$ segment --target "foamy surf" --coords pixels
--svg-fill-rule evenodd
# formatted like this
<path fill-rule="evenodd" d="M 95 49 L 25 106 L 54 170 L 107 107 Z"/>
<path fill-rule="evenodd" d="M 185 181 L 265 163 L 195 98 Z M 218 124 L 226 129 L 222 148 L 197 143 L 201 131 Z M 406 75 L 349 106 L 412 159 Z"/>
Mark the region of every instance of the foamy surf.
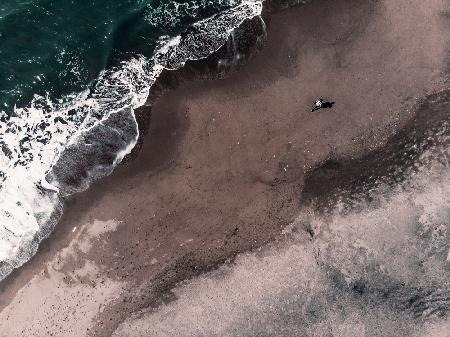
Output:
<path fill-rule="evenodd" d="M 36 253 L 39 243 L 51 233 L 62 213 L 62 204 L 65 198 L 72 194 L 86 189 L 93 181 L 111 173 L 114 168 L 134 147 L 139 136 L 134 110 L 146 102 L 150 89 L 163 69 L 177 69 L 183 66 L 187 60 L 195 60 L 205 58 L 225 44 L 231 33 L 245 21 L 261 14 L 263 4 L 261 0 L 233 1 L 233 7 L 193 24 L 188 31 L 174 38 L 162 39 L 153 57 L 149 59 L 141 55 L 136 56 L 111 69 L 103 71 L 91 88 L 65 97 L 58 101 L 52 101 L 49 97 L 35 96 L 28 108 L 16 108 L 13 116 L 7 119 L 6 112 L 1 112 L 0 135 L 0 188 L 0 280 L 27 261 Z"/>

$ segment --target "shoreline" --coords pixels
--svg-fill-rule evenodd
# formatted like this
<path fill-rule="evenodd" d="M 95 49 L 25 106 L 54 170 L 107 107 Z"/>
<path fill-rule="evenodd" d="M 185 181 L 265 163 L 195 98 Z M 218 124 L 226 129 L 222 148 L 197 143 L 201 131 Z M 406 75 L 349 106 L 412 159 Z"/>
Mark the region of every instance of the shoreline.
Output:
<path fill-rule="evenodd" d="M 205 58 L 197 60 L 187 60 L 182 68 L 176 69 L 164 69 L 158 77 L 151 88 L 145 105 L 137 108 L 134 112 L 138 124 L 139 134 L 139 138 L 137 144 L 129 154 L 128 153 L 119 165 L 126 165 L 137 158 L 142 147 L 144 140 L 147 135 L 151 120 L 151 110 L 153 105 L 165 94 L 175 89 L 185 83 L 203 80 L 217 80 L 230 76 L 252 60 L 259 51 L 264 48 L 265 28 L 265 21 L 269 19 L 271 13 L 275 13 L 282 9 L 277 9 L 276 5 L 272 5 L 271 12 L 263 6 L 263 13 L 251 19 L 247 19 L 239 26 L 234 29 L 233 34 L 229 36 L 225 44 Z"/>
<path fill-rule="evenodd" d="M 361 79 L 344 77 L 358 72 L 364 64 L 349 64 L 346 71 L 327 75 L 327 67 L 338 58 L 340 63 L 351 62 L 344 53 L 349 50 L 367 50 L 361 35 L 370 34 L 368 26 L 381 16 L 377 7 L 359 1 L 317 2 L 272 15 L 267 46 L 249 64 L 222 80 L 187 82 L 164 94 L 155 104 L 147 138 L 152 142 L 144 144 L 136 159 L 117 169 L 112 175 L 94 184 L 89 190 L 71 198 L 63 219 L 33 259 L 2 284 L 1 304 L 3 308 L 11 302 L 16 294 L 47 262 L 54 254 L 68 245 L 73 239 L 72 230 L 79 224 L 116 218 L 122 223 L 97 250 L 90 252 L 86 257 L 102 266 L 101 275 L 115 281 L 124 280 L 129 283 L 122 296 L 124 301 L 117 301 L 98 315 L 103 324 L 98 324 L 90 334 L 97 336 L 106 336 L 115 326 L 107 321 L 119 322 L 135 311 L 155 304 L 155 295 L 183 280 L 199 274 L 240 253 L 258 248 L 277 237 L 283 228 L 291 222 L 303 204 L 301 193 L 306 173 L 332 156 L 340 158 L 356 158 L 384 145 L 391 134 L 399 131 L 411 117 L 412 101 L 394 107 L 388 114 L 369 115 L 370 103 L 377 102 L 378 95 L 357 104 L 343 94 L 349 87 L 366 84 Z M 311 116 L 302 109 L 317 94 L 338 97 L 336 109 Z M 403 78 L 392 78 L 381 95 L 389 107 L 393 102 L 388 90 L 397 87 Z M 333 14 L 336 18 L 328 16 L 329 22 L 317 27 L 312 17 L 323 10 Z M 318 35 L 308 36 L 315 28 L 330 33 L 329 41 L 321 41 Z M 370 20 L 356 21 L 360 13 L 371 13 Z M 299 50 L 298 46 L 301 39 L 311 49 Z M 299 86 L 302 90 L 300 98 L 291 96 Z M 343 20 L 345 28 L 333 29 L 339 20 Z M 311 68 L 318 69 L 322 78 L 315 78 Z M 300 83 L 315 80 L 308 89 Z M 375 81 L 368 87 L 377 90 L 379 83 Z M 351 137 L 360 137 L 361 141 L 355 145 Z M 340 80 L 343 88 L 332 88 Z M 276 104 L 271 103 L 270 97 L 281 101 Z M 405 107 L 404 114 L 393 110 Z M 133 291 L 136 285 L 147 290 Z M 423 97 L 425 93 L 420 88 L 418 96 Z M 306 20 L 299 23 L 296 15 Z M 70 262 L 68 269 L 78 266 Z M 212 187 L 216 188 L 216 193 L 209 193 Z"/>
<path fill-rule="evenodd" d="M 95 181 L 110 174 L 124 155 L 134 148 L 139 126 L 136 123 L 133 107 L 145 105 L 146 97 L 162 70 L 183 68 L 184 63 L 189 60 L 200 60 L 222 49 L 222 45 L 231 37 L 239 39 L 240 27 L 251 21 L 261 13 L 263 3 L 259 0 L 249 0 L 222 12 L 220 15 L 204 19 L 193 24 L 191 31 L 173 38 L 155 50 L 153 56 L 147 59 L 140 54 L 101 72 L 87 97 L 87 90 L 72 96 L 67 104 L 56 104 L 56 110 L 65 117 L 59 117 L 67 126 L 62 129 L 55 128 L 50 134 L 68 138 L 62 141 L 45 143 L 47 149 L 54 145 L 54 154 L 61 150 L 53 159 L 37 159 L 41 165 L 34 163 L 33 158 L 41 158 L 40 145 L 36 153 L 30 155 L 30 162 L 18 166 L 18 170 L 11 177 L 6 176 L 2 191 L 3 203 L 10 203 L 5 211 L 0 212 L 2 217 L 9 226 L 4 228 L 5 232 L 4 244 L 9 252 L 2 251 L 3 258 L 0 277 L 2 280 L 14 270 L 30 259 L 38 250 L 40 242 L 48 237 L 60 219 L 61 211 L 68 196 L 84 191 Z M 30 108 L 19 109 L 23 115 L 19 121 L 25 121 L 34 107 L 35 99 Z M 44 131 L 44 126 L 56 127 L 56 124 L 42 122 L 36 130 Z M 77 113 L 86 116 L 77 127 L 77 118 L 72 118 L 73 113 L 78 118 Z M 18 125 L 16 131 L 29 130 L 25 122 L 23 126 Z M 200 38 L 204 42 L 201 47 L 195 45 L 195 40 Z M 247 43 L 243 41 L 232 41 L 234 47 L 241 47 L 240 43 Z M 26 168 L 33 163 L 39 166 L 31 171 Z M 118 80 L 117 90 L 109 90 L 110 84 L 116 88 L 115 80 Z M 8 132 L 15 134 L 14 129 L 8 129 L 11 125 L 5 124 Z M 43 171 L 46 163 L 50 163 L 47 172 Z M 28 133 L 24 140 L 35 137 Z M 89 105 L 97 106 L 91 112 Z M 36 96 L 37 103 L 43 97 Z M 15 181 L 23 181 L 19 187 Z M 14 202 L 11 198 L 22 198 Z M 69 127 L 68 121 L 75 123 Z M 53 109 L 50 102 L 49 109 Z"/>
<path fill-rule="evenodd" d="M 275 0 L 271 2 L 269 6 L 264 6 L 261 15 L 245 20 L 233 30 L 233 34 L 229 36 L 225 44 L 205 58 L 196 60 L 188 59 L 180 69 L 164 69 L 150 88 L 149 94 L 146 103 L 136 109 L 133 113 L 137 121 L 139 134 L 136 144 L 132 149 L 112 171 L 112 173 L 119 168 L 128 165 L 138 157 L 144 140 L 147 135 L 151 120 L 151 108 L 164 94 L 173 90 L 184 83 L 202 80 L 215 80 L 229 76 L 246 64 L 262 49 L 264 43 L 261 39 L 265 33 L 260 25 L 262 18 L 269 19 L 270 15 L 292 6 L 302 5 L 303 1 L 290 4 Z M 55 210 L 55 215 L 58 219 L 55 226 L 47 237 L 38 244 L 37 252 L 19 268 L 14 268 L 0 283 L 0 292 L 27 270 L 26 266 L 41 250 L 45 252 L 47 242 L 55 236 L 56 242 L 58 238 L 56 231 L 64 217 L 64 211 L 69 204 L 81 194 L 82 195 L 93 187 L 100 183 L 111 174 L 108 174 L 90 183 L 88 190 L 74 193 L 63 199 L 62 210 Z M 0 299 L 0 310 L 9 302 Z M 19 284 L 25 284 L 30 278 L 25 277 Z M 235 58 L 237 54 L 241 54 L 239 58 Z"/>
<path fill-rule="evenodd" d="M 225 43 L 206 58 L 194 59 L 188 59 L 181 68 L 173 69 L 163 69 L 162 73 L 158 75 L 155 82 L 150 87 L 150 92 L 145 104 L 128 113 L 129 107 L 115 113 L 98 124 L 93 126 L 93 131 L 88 131 L 83 134 L 80 140 L 62 152 L 47 175 L 51 182 L 56 183 L 60 192 L 56 195 L 50 195 L 55 191 L 42 186 L 42 198 L 52 200 L 54 208 L 37 232 L 28 240 L 29 244 L 24 245 L 4 265 L 1 281 L 19 267 L 10 267 L 24 262 L 22 256 L 28 256 L 30 251 L 34 252 L 26 262 L 34 256 L 42 241 L 48 239 L 61 219 L 61 215 L 68 199 L 73 195 L 84 191 L 97 181 L 111 174 L 116 167 L 116 161 L 120 160 L 119 165 L 123 165 L 134 159 L 138 154 L 149 126 L 151 115 L 146 109 L 168 90 L 172 90 L 183 82 L 202 78 L 215 79 L 234 71 L 241 65 L 248 61 L 262 46 L 265 32 L 265 25 L 259 15 L 249 19 L 245 19 L 239 26 L 235 27 Z M 91 146 L 101 147 L 103 138 L 107 140 L 105 148 L 92 152 Z M 120 161 L 122 151 L 128 154 Z M 136 131 L 138 135 L 136 144 L 133 144 Z M 236 55 L 243 56 L 240 60 Z M 98 138 L 98 134 L 105 134 Z"/>

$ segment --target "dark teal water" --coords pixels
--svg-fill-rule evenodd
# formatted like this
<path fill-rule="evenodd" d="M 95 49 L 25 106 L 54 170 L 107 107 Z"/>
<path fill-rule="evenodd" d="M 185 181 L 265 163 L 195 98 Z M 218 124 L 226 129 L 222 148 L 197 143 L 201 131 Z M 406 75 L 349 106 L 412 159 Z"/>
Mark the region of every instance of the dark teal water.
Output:
<path fill-rule="evenodd" d="M 177 36 L 193 23 L 234 5 L 231 1 L 215 0 L 211 1 L 197 0 L 191 1 L 147 0 L 3 0 L 0 3 L 0 109 L 11 115 L 14 105 L 21 107 L 28 105 L 34 94 L 44 95 L 48 94 L 51 98 L 60 98 L 70 93 L 82 90 L 96 79 L 100 71 L 133 54 L 152 55 L 158 40 L 162 36 Z"/>

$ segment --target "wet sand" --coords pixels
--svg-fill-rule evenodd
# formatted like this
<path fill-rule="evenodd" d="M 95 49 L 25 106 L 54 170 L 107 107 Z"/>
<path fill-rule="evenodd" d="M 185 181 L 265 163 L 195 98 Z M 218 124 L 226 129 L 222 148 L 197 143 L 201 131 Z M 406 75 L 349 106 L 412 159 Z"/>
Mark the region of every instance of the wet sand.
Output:
<path fill-rule="evenodd" d="M 11 336 L 110 336 L 121 322 L 134 312 L 172 300 L 168 291 L 179 282 L 211 269 L 243 252 L 256 249 L 278 237 L 282 230 L 296 218 L 305 203 L 302 197 L 305 178 L 311 170 L 327 160 L 350 160 L 382 148 L 388 139 L 407 125 L 426 96 L 446 88 L 448 52 L 448 19 L 446 1 L 402 1 L 320 0 L 268 16 L 267 45 L 252 61 L 237 72 L 221 80 L 187 82 L 165 94 L 153 105 L 142 112 L 151 114 L 150 128 L 137 158 L 68 202 L 62 221 L 34 258 L 2 284 L 1 294 L 0 335 Z M 318 96 L 337 102 L 333 108 L 310 113 L 311 104 Z"/>

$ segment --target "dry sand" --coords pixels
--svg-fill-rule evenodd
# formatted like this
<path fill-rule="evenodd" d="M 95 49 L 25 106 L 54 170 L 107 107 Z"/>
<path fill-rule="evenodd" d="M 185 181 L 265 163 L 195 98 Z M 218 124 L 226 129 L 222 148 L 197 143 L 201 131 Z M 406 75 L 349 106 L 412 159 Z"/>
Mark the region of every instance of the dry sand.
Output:
<path fill-rule="evenodd" d="M 179 282 L 213 268 L 239 253 L 255 249 L 274 239 L 301 212 L 303 180 L 309 171 L 327 159 L 356 158 L 384 145 L 388 138 L 409 122 L 421 101 L 428 95 L 446 89 L 449 27 L 447 0 L 418 1 L 394 0 L 373 1 L 351 0 L 319 0 L 269 16 L 267 45 L 250 63 L 226 79 L 185 83 L 165 95 L 151 108 L 152 118 L 149 131 L 138 158 L 95 185 L 90 190 L 71 199 L 55 232 L 32 260 L 3 283 L 1 295 L 0 336 L 110 336 L 119 325 L 134 312 L 173 299 L 166 293 Z M 311 104 L 319 96 L 336 102 L 334 108 L 310 112 Z M 118 225 L 92 231 L 89 227 L 112 222 Z"/>

